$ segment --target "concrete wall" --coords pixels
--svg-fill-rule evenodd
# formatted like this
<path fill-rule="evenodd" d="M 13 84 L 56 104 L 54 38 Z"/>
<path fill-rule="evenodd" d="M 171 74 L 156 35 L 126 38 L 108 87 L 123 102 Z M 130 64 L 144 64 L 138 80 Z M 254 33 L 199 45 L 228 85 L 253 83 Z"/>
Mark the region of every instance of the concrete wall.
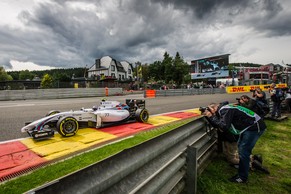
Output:
<path fill-rule="evenodd" d="M 85 97 L 105 96 L 105 88 L 67 88 L 63 89 L 42 89 L 20 90 L 1 90 L 0 93 L 0 100 L 19 100 L 38 99 L 55 99 L 64 98 Z M 116 95 L 120 95 L 123 93 L 122 88 L 108 88 L 108 94 L 109 96 Z"/>

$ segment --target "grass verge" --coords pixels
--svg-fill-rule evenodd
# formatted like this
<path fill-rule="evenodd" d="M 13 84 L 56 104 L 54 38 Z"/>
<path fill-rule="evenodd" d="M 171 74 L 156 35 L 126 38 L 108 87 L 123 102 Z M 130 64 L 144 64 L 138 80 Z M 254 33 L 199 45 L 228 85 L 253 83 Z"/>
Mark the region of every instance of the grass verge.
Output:
<path fill-rule="evenodd" d="M 172 130 L 188 123 L 197 118 L 191 118 L 160 127 L 140 133 L 131 138 L 126 139 L 94 150 L 54 164 L 38 169 L 28 174 L 6 182 L 0 185 L 0 193 L 6 193 L 4 194 L 15 193 L 22 193 L 37 187 L 46 183 L 73 172 L 81 169 L 92 164 L 102 160 L 119 152 L 125 149 L 132 147 L 164 133 L 168 131 Z"/>
<path fill-rule="evenodd" d="M 260 171 L 251 171 L 249 175 L 249 180 L 247 184 L 242 184 L 230 183 L 227 178 L 229 178 L 237 173 L 237 170 L 229 166 L 222 155 L 218 155 L 204 171 L 198 179 L 198 189 L 197 193 L 210 194 L 227 194 L 231 193 L 240 194 L 264 194 L 268 193 L 273 194 L 291 194 L 291 121 L 290 119 L 279 122 L 271 121 L 266 121 L 267 126 L 267 130 L 259 139 L 253 151 L 254 154 L 263 154 L 263 166 L 267 167 L 272 174 L 268 175 Z"/>

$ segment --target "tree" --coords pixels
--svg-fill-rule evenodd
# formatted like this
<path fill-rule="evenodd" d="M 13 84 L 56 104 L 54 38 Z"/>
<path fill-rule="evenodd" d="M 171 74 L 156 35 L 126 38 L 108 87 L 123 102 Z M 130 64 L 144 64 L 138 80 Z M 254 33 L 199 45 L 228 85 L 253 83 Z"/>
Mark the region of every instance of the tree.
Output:
<path fill-rule="evenodd" d="M 52 76 L 48 75 L 50 74 L 45 74 L 42 79 L 41 84 L 41 88 L 52 88 L 53 84 L 53 80 Z"/>
<path fill-rule="evenodd" d="M 0 81 L 9 81 L 13 80 L 12 76 L 8 75 L 3 67 L 0 67 Z"/>
<path fill-rule="evenodd" d="M 148 71 L 149 77 L 148 79 L 157 81 L 164 80 L 165 78 L 164 74 L 165 70 L 165 68 L 161 62 L 162 61 L 155 61 L 154 63 L 149 65 Z"/>
<path fill-rule="evenodd" d="M 162 81 L 165 83 L 175 83 L 178 85 L 183 84 L 181 83 L 186 83 L 190 82 L 191 78 L 189 75 L 189 66 L 180 56 L 179 52 L 177 52 L 175 57 L 174 59 L 166 52 L 165 51 L 163 61 L 156 61 L 152 64 L 149 65 L 148 70 L 148 75 L 151 76 L 147 79 L 149 80 L 158 81 Z"/>
<path fill-rule="evenodd" d="M 19 71 L 11 71 L 6 73 L 9 74 L 11 77 L 12 75 L 13 80 L 19 80 Z"/>
<path fill-rule="evenodd" d="M 189 74 L 189 67 L 187 63 L 181 58 L 179 52 L 177 52 L 175 58 L 173 62 L 173 69 L 172 73 L 173 73 L 172 77 L 174 81 L 177 85 L 181 85 L 186 79 L 187 78 L 186 75 Z"/>
<path fill-rule="evenodd" d="M 65 73 L 61 72 L 55 72 L 52 77 L 53 77 L 54 80 L 57 80 L 61 82 L 67 82 L 71 81 L 71 77 Z"/>
<path fill-rule="evenodd" d="M 174 71 L 173 66 L 173 60 L 167 52 L 165 52 L 163 61 L 162 62 L 162 66 L 166 67 L 165 68 L 164 75 L 164 79 L 166 83 L 170 83 L 168 82 L 173 81 L 173 75 Z M 162 73 L 161 71 L 160 73 Z"/>
<path fill-rule="evenodd" d="M 30 70 L 24 70 L 26 71 L 21 71 L 19 74 L 19 80 L 28 80 L 26 79 L 31 80 L 36 76 L 32 73 L 28 71 Z"/>
<path fill-rule="evenodd" d="M 148 82 L 149 78 L 149 65 L 148 64 L 144 64 L 143 66 L 142 64 L 141 74 L 142 74 L 141 78 L 142 76 L 142 81 L 144 82 Z"/>

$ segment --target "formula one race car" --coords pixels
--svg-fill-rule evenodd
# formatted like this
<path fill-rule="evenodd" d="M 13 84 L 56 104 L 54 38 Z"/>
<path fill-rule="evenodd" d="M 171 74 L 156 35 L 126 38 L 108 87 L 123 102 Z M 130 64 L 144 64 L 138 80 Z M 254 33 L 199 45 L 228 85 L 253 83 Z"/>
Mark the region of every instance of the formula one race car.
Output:
<path fill-rule="evenodd" d="M 46 139 L 54 136 L 54 131 L 57 130 L 62 136 L 67 137 L 74 136 L 77 132 L 79 128 L 83 128 L 88 127 L 98 128 L 110 125 L 123 123 L 136 121 L 144 123 L 148 121 L 149 115 L 148 111 L 145 108 L 145 100 L 135 99 L 126 99 L 126 104 L 123 104 L 117 101 L 109 101 L 103 100 L 100 102 L 100 106 L 96 107 L 94 106 L 91 108 L 82 108 L 81 110 L 64 112 L 55 111 L 55 110 L 49 112 L 45 117 L 40 119 L 33 122 L 27 123 L 25 125 L 21 130 L 22 132 L 26 132 L 33 138 L 38 140 L 42 139 Z"/>

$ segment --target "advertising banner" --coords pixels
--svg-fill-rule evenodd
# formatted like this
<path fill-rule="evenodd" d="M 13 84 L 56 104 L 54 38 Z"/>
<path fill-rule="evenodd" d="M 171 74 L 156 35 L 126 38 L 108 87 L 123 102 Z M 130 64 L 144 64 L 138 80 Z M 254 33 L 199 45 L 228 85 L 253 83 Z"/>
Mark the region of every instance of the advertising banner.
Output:
<path fill-rule="evenodd" d="M 258 85 L 242 86 L 232 86 L 226 87 L 226 92 L 229 93 L 237 93 L 250 92 L 255 89 L 257 88 L 261 88 L 264 91 L 268 91 L 269 87 L 270 89 L 270 84 L 266 85 Z M 276 87 L 281 88 L 286 88 L 287 86 L 287 84 L 276 84 Z"/>

